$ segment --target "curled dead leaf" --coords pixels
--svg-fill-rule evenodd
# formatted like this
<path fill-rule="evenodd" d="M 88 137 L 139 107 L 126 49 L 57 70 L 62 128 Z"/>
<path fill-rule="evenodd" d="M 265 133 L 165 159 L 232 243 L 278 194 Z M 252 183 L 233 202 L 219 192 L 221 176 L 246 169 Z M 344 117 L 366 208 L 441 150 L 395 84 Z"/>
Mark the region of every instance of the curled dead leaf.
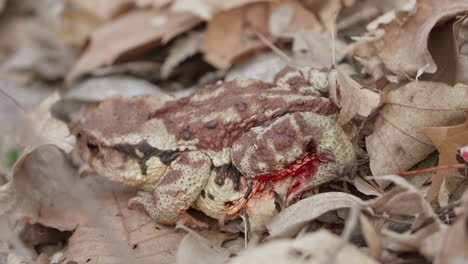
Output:
<path fill-rule="evenodd" d="M 104 65 L 108 65 L 114 63 L 118 58 L 131 53 L 140 53 L 149 49 L 157 47 L 162 43 L 165 43 L 180 34 L 201 22 L 200 19 L 190 14 L 173 12 L 167 9 L 161 10 L 133 10 L 104 25 L 99 28 L 91 35 L 90 43 L 72 69 L 67 75 L 66 79 L 69 83 L 81 75 Z"/>
<path fill-rule="evenodd" d="M 332 69 L 329 74 L 328 79 L 330 86 L 330 98 L 335 101 L 340 108 L 340 113 L 337 122 L 341 125 L 345 124 L 351 120 L 356 114 L 358 114 L 364 117 L 368 116 L 375 109 L 381 104 L 381 98 L 379 94 L 367 89 L 363 89 L 360 84 L 348 76 L 336 69 Z"/>
<path fill-rule="evenodd" d="M 453 87 L 442 83 L 415 81 L 388 93 L 385 103 L 376 120 L 374 133 L 366 138 L 366 145 L 369 155 L 371 172 L 376 176 L 381 175 L 394 174 L 408 169 L 429 155 L 434 149 L 431 141 L 423 135 L 417 133 L 418 129 L 430 126 L 442 126 L 458 124 L 463 118 L 463 110 L 468 108 L 468 86 L 460 85 Z M 377 180 L 380 186 L 384 187 L 389 184 Z"/>
<path fill-rule="evenodd" d="M 379 51 L 379 55 L 388 69 L 393 72 L 401 75 L 415 77 L 418 70 L 428 65 L 425 72 L 432 73 L 436 72 L 437 66 L 432 58 L 428 48 L 429 35 L 436 25 L 465 12 L 468 11 L 468 3 L 464 0 L 457 0 L 453 1 L 447 0 L 442 1 L 436 0 L 418 0 L 414 9 L 415 12 L 410 12 L 402 19 L 394 19 L 391 23 L 379 26 L 385 31 L 383 38 L 374 42 Z"/>
<path fill-rule="evenodd" d="M 343 247 L 338 251 L 334 253 L 333 249 L 337 249 L 341 242 L 340 238 L 323 229 L 316 232 L 306 234 L 302 237 L 290 240 L 275 240 L 252 249 L 241 252 L 238 256 L 229 261 L 230 264 L 250 264 L 277 263 L 281 264 L 292 263 L 309 263 L 314 264 L 323 263 L 327 263 L 331 254 L 336 254 L 335 263 L 358 263 L 373 264 L 377 262 L 363 253 L 355 246 L 349 243 L 345 243 Z"/>
<path fill-rule="evenodd" d="M 365 202 L 353 195 L 340 192 L 330 192 L 326 193 L 321 193 L 302 200 L 287 208 L 281 212 L 268 223 L 266 225 L 269 233 L 274 237 L 286 236 L 295 233 L 310 221 L 318 217 L 327 212 L 343 208 L 349 208 L 356 205 L 361 206 L 365 205 Z"/>
<path fill-rule="evenodd" d="M 430 127 L 421 129 L 420 132 L 429 137 L 439 152 L 439 165 L 448 165 L 457 163 L 456 157 L 458 149 L 468 145 L 468 110 L 465 110 L 465 122 L 459 125 L 450 127 Z M 455 189 L 457 187 L 465 180 L 456 169 L 451 169 L 447 170 L 439 170 L 432 177 L 432 182 L 426 197 L 430 202 L 437 198 L 443 184 L 446 185 L 447 196 L 452 196 Z M 439 200 L 440 205 L 445 205 L 449 202 L 447 199 Z"/>

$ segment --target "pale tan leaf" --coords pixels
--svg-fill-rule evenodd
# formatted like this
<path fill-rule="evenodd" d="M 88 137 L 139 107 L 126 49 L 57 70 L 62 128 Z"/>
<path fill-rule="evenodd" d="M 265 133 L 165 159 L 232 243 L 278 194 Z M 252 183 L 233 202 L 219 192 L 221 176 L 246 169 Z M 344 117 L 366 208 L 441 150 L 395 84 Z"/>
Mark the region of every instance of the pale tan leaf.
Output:
<path fill-rule="evenodd" d="M 355 246 L 349 243 L 345 243 L 339 251 L 335 252 L 341 242 L 341 238 L 323 229 L 316 232 L 306 234 L 302 237 L 291 240 L 277 240 L 269 242 L 252 249 L 241 252 L 239 256 L 235 257 L 227 263 L 234 264 L 258 264 L 275 263 L 282 264 L 291 263 L 295 264 L 304 263 L 317 264 L 326 262 L 332 254 L 336 254 L 335 263 L 365 264 L 378 263 L 378 262 L 364 254 Z"/>
<path fill-rule="evenodd" d="M 308 66 L 320 69 L 321 68 L 328 68 L 336 62 L 341 60 L 344 56 L 344 51 L 345 43 L 339 39 L 335 39 L 334 48 L 335 46 L 335 62 L 333 62 L 333 45 L 331 36 L 329 32 L 300 31 L 294 34 L 293 50 L 294 54 L 293 58 L 295 63 L 300 66 Z"/>
<path fill-rule="evenodd" d="M 191 13 L 205 20 L 209 20 L 217 13 L 221 11 L 226 10 L 232 9 L 246 5 L 258 2 L 266 2 L 272 0 L 227 0 L 223 1 L 211 0 L 175 0 L 173 4 L 172 3 L 172 8 L 174 11 Z"/>
<path fill-rule="evenodd" d="M 315 15 L 306 8 L 304 6 L 302 2 L 295 0 L 286 0 L 284 1 L 276 1 L 271 4 L 270 9 L 270 15 L 268 21 L 269 32 L 276 37 L 293 37 L 296 35 L 306 35 L 310 32 L 318 32 L 323 30 L 323 27 L 318 20 Z"/>
<path fill-rule="evenodd" d="M 194 31 L 189 33 L 185 36 L 181 38 L 176 40 L 174 44 L 170 48 L 168 57 L 165 60 L 161 68 L 161 78 L 166 79 L 179 64 L 188 58 L 192 56 L 197 53 L 201 45 L 201 42 L 203 38 L 203 34 L 198 31 Z"/>
<path fill-rule="evenodd" d="M 366 138 L 366 144 L 369 155 L 371 172 L 376 176 L 381 175 L 394 174 L 408 169 L 428 156 L 434 149 L 431 141 L 423 135 L 416 132 L 421 128 L 431 126 L 442 126 L 458 124 L 463 118 L 463 110 L 468 108 L 468 86 L 458 86 L 452 87 L 441 83 L 417 81 L 408 84 L 396 90 L 389 92 L 386 98 L 386 104 L 381 110 L 375 122 L 375 132 Z M 382 187 L 388 184 L 378 181 Z"/>
<path fill-rule="evenodd" d="M 454 224 L 450 226 L 442 239 L 442 247 L 438 251 L 434 263 L 439 264 L 444 264 L 459 263 L 456 261 L 466 261 L 468 258 L 468 251 L 466 250 L 468 247 L 468 232 L 466 223 L 468 215 L 468 192 L 465 191 L 462 200 L 462 214 L 458 218 Z"/>
<path fill-rule="evenodd" d="M 455 79 L 454 83 L 463 83 L 468 84 L 468 16 L 466 15 L 460 19 L 453 24 L 453 31 L 455 50 L 455 58 L 456 62 L 455 75 Z"/>
<path fill-rule="evenodd" d="M 366 241 L 367 246 L 370 248 L 370 255 L 376 259 L 380 259 L 381 253 L 382 255 L 383 246 L 383 242 L 381 236 L 377 231 L 370 221 L 369 221 L 367 217 L 362 214 L 361 214 L 359 220 L 360 218 L 361 227 L 363 235 Z"/>
<path fill-rule="evenodd" d="M 395 73 L 415 77 L 418 70 L 428 64 L 428 68 L 424 72 L 435 73 L 438 67 L 434 62 L 428 49 L 429 34 L 437 24 L 454 17 L 458 14 L 462 14 L 468 10 L 468 2 L 464 0 L 418 0 L 415 9 L 415 13 L 411 12 L 407 14 L 402 23 L 401 19 L 395 19 L 390 23 L 379 27 L 385 31 L 383 38 L 375 43 L 376 47 L 380 50 L 379 55 L 388 69 Z M 440 43 L 442 41 L 436 40 Z"/>
<path fill-rule="evenodd" d="M 161 8 L 166 6 L 172 3 L 174 1 L 172 0 L 133 0 L 138 7 L 142 7 L 144 8 L 148 7 L 157 8 Z"/>
<path fill-rule="evenodd" d="M 187 228 L 183 229 L 189 232 L 182 240 L 177 250 L 176 257 L 176 264 L 187 264 L 191 263 L 198 264 L 211 264 L 222 263 L 228 259 L 230 252 L 224 248 L 221 247 L 221 243 L 228 239 L 233 239 L 236 235 L 228 233 L 216 233 L 221 238 L 220 243 L 214 244 L 195 232 Z"/>
<path fill-rule="evenodd" d="M 115 16 L 118 15 L 125 10 L 129 8 L 134 0 L 102 0 L 98 1 L 88 0 L 70 0 L 68 1 L 84 9 L 88 12 L 92 14 L 102 20 L 109 20 Z"/>
<path fill-rule="evenodd" d="M 281 212 L 266 225 L 269 232 L 272 236 L 281 236 L 296 232 L 310 221 L 318 217 L 327 212 L 343 208 L 349 208 L 357 205 L 361 206 L 365 204 L 362 200 L 355 196 L 346 193 L 336 192 L 331 192 L 327 193 L 321 193 L 302 200 L 287 208 Z"/>
<path fill-rule="evenodd" d="M 265 35 L 267 31 L 267 20 L 269 15 L 268 11 L 270 5 L 266 3 L 257 3 L 217 13 L 209 22 L 205 31 L 204 37 L 201 49 L 205 60 L 216 67 L 222 69 L 227 69 L 237 60 L 243 55 L 248 54 L 265 47 L 265 44 L 256 37 L 252 29 L 260 32 Z"/>
<path fill-rule="evenodd" d="M 459 125 L 450 127 L 433 127 L 420 129 L 420 132 L 430 138 L 432 142 L 439 152 L 439 165 L 444 165 L 457 164 L 456 154 L 458 150 L 468 144 L 468 109 L 465 112 L 465 122 Z M 443 182 L 446 180 L 453 183 L 448 188 L 448 195 L 451 196 L 456 187 L 464 180 L 456 169 L 449 170 L 438 170 L 434 176 L 433 174 L 431 186 L 426 197 L 429 201 L 433 201 L 438 195 Z"/>
<path fill-rule="evenodd" d="M 55 146 L 67 153 L 71 152 L 75 143 L 75 137 L 70 132 L 67 125 L 63 122 L 53 117 L 50 111 L 53 104 L 57 102 L 60 98 L 59 93 L 54 93 L 41 103 L 36 109 L 29 113 L 23 127 L 18 132 L 18 143 L 24 147 L 34 148 L 40 145 L 50 144 Z"/>
<path fill-rule="evenodd" d="M 380 95 L 377 93 L 366 89 L 362 89 L 361 85 L 348 76 L 333 68 L 330 72 L 328 77 L 330 85 L 330 98 L 341 108 L 337 122 L 341 125 L 348 123 L 358 112 L 362 113 L 365 116 L 369 115 L 380 103 Z"/>
<path fill-rule="evenodd" d="M 165 43 L 171 39 L 201 22 L 199 18 L 186 13 L 176 13 L 166 9 L 164 10 L 134 10 L 98 28 L 91 36 L 90 43 L 84 52 L 68 74 L 66 78 L 68 82 L 85 73 L 104 65 L 108 65 L 114 63 L 118 58 L 131 53 L 140 53 L 149 49 L 158 47 L 161 43 Z"/>
<path fill-rule="evenodd" d="M 271 17 L 279 7 L 280 8 L 286 4 L 293 14 L 291 19 L 284 21 L 278 30 L 284 30 L 281 35 L 291 36 L 302 31 L 314 31 L 322 29 L 314 15 L 310 12 L 297 0 L 288 0 L 286 1 L 267 3 L 256 3 L 217 13 L 209 22 L 205 34 L 201 50 L 204 55 L 204 59 L 214 66 L 220 69 L 226 69 L 248 55 L 263 48 L 267 47 L 268 42 L 273 40 L 267 37 L 270 36 L 269 21 L 272 22 Z M 224 34 L 227 30 L 230 34 Z"/>
<path fill-rule="evenodd" d="M 370 184 L 360 177 L 358 177 L 353 180 L 353 184 L 359 192 L 360 192 L 366 195 L 371 195 L 379 197 L 380 196 L 383 194 L 383 190 L 378 187 L 375 187 Z"/>

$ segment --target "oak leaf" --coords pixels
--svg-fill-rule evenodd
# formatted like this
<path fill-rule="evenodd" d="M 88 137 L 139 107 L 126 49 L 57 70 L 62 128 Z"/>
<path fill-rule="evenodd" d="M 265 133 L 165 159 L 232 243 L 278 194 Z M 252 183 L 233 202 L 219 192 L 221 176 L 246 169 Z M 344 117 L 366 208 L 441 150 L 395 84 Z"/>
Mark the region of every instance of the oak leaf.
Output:
<path fill-rule="evenodd" d="M 421 129 L 420 132 L 429 137 L 439 153 L 439 166 L 444 165 L 457 164 L 456 156 L 458 149 L 468 145 L 468 109 L 465 112 L 465 121 L 463 124 L 449 127 L 430 127 Z M 452 186 L 447 186 L 449 191 L 448 195 L 451 195 L 454 187 L 458 186 L 460 180 L 452 179 L 457 177 L 463 179 L 456 169 L 452 169 L 448 170 L 439 170 L 432 177 L 432 182 L 426 197 L 429 201 L 433 201 L 438 195 L 443 184 L 455 180 L 458 184 L 449 184 Z"/>
<path fill-rule="evenodd" d="M 168 9 L 162 10 L 133 10 L 102 26 L 92 33 L 89 46 L 85 50 L 66 77 L 66 81 L 70 82 L 81 75 L 92 70 L 104 65 L 108 65 L 113 63 L 118 59 L 133 53 L 141 53 L 151 48 L 155 48 L 167 42 L 176 36 L 186 31 L 201 22 L 200 19 L 190 14 L 173 12 Z"/>
<path fill-rule="evenodd" d="M 376 120 L 374 133 L 366 138 L 366 145 L 369 155 L 371 172 L 376 176 L 397 173 L 408 169 L 429 155 L 434 149 L 431 141 L 424 135 L 417 133 L 417 130 L 427 127 L 436 126 L 448 126 L 460 123 L 463 118 L 463 110 L 468 108 L 468 85 L 457 85 L 453 87 L 445 84 L 433 82 L 414 81 L 398 89 L 389 92 L 385 101 L 386 105 L 382 108 Z M 378 181 L 379 185 L 386 187 L 386 183 Z"/>
<path fill-rule="evenodd" d="M 384 37 L 374 42 L 379 51 L 379 55 L 387 68 L 392 72 L 405 76 L 416 77 L 419 70 L 424 68 L 424 72 L 433 73 L 437 71 L 438 67 L 434 61 L 428 48 L 429 35 L 436 25 L 455 17 L 468 11 L 468 2 L 464 0 L 418 0 L 414 9 L 401 19 L 395 19 L 389 24 L 380 25 L 380 29 L 385 31 Z M 433 39 L 441 44 L 440 39 Z"/>

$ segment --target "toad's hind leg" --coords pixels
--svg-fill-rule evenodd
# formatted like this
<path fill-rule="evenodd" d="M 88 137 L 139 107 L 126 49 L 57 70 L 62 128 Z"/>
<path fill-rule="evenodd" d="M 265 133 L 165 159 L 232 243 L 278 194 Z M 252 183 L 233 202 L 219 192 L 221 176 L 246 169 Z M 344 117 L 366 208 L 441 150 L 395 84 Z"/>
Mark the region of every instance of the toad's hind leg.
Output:
<path fill-rule="evenodd" d="M 233 145 L 232 160 L 234 165 L 247 177 L 252 176 L 257 178 L 262 176 L 269 177 L 273 180 L 278 180 L 285 176 L 292 175 L 292 181 L 287 200 L 292 199 L 302 191 L 323 183 L 343 174 L 352 173 L 355 169 L 355 154 L 351 143 L 341 128 L 335 121 L 328 117 L 310 112 L 297 112 L 284 115 L 276 119 L 271 123 L 252 128 L 249 132 L 240 137 Z"/>
<path fill-rule="evenodd" d="M 171 164 L 158 182 L 143 186 L 145 192 L 139 192 L 138 196 L 133 198 L 129 202 L 129 207 L 138 204 L 143 206 L 153 220 L 163 224 L 175 224 L 180 220 L 185 221 L 189 220 L 185 212 L 198 197 L 205 186 L 211 170 L 211 160 L 201 152 L 193 151 L 181 153 Z"/>

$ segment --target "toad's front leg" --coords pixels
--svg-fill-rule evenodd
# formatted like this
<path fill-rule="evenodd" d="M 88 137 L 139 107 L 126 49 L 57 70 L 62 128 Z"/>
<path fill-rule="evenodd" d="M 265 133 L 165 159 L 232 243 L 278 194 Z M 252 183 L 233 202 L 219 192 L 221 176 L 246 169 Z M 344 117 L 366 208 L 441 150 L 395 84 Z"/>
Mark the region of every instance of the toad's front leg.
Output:
<path fill-rule="evenodd" d="M 211 166 L 211 160 L 201 152 L 192 151 L 182 153 L 173 161 L 159 181 L 149 184 L 143 186 L 144 192 L 139 192 L 138 196 L 133 198 L 129 202 L 129 206 L 141 203 L 152 219 L 163 224 L 174 224 L 180 221 L 186 222 L 192 220 L 184 213 L 198 197 L 205 185 L 210 174 Z"/>

